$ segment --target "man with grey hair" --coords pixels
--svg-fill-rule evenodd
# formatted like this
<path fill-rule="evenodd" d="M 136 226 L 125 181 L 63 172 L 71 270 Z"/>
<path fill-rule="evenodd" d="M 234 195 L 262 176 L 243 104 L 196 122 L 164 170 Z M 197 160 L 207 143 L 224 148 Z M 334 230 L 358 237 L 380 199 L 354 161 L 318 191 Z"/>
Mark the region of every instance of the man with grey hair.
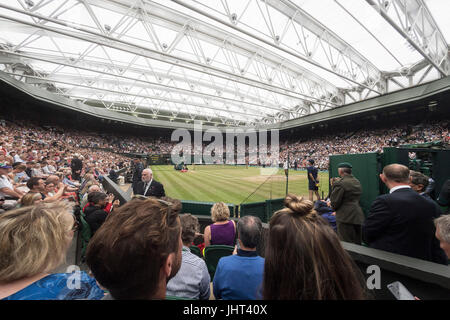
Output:
<path fill-rule="evenodd" d="M 436 227 L 436 231 L 435 235 L 436 237 L 440 242 L 440 247 L 445 253 L 448 259 L 450 259 L 450 215 L 443 215 L 438 218 L 434 220 L 434 221 Z"/>
<path fill-rule="evenodd" d="M 441 215 L 439 207 L 434 203 L 410 188 L 410 170 L 405 166 L 398 163 L 385 166 L 380 177 L 390 191 L 389 194 L 380 195 L 373 202 L 369 213 L 363 225 L 363 236 L 366 243 L 373 248 L 411 257 L 443 264 L 447 264 L 447 260 L 434 235 L 435 231 L 433 220 Z"/>
<path fill-rule="evenodd" d="M 83 197 L 80 204 L 82 209 L 83 208 L 84 208 L 88 202 L 88 196 L 90 193 L 97 192 L 102 192 L 102 190 L 99 185 L 95 184 L 92 184 L 88 189 L 87 193 L 83 195 Z"/>
<path fill-rule="evenodd" d="M 141 195 L 149 197 L 155 197 L 160 198 L 165 196 L 165 193 L 164 188 L 162 184 L 153 179 L 153 174 L 151 169 L 147 168 L 142 171 L 142 181 L 137 184 L 136 186 L 136 190 L 135 194 Z"/>
<path fill-rule="evenodd" d="M 237 224 L 237 232 L 238 236 L 237 245 L 237 253 L 220 259 L 216 269 L 213 281 L 213 292 L 216 299 L 231 300 L 248 300 L 263 299 L 261 294 L 264 266 L 264 258 L 257 255 L 256 248 L 260 240 L 262 229 L 262 224 L 260 218 L 253 216 L 245 216 L 240 218 Z"/>

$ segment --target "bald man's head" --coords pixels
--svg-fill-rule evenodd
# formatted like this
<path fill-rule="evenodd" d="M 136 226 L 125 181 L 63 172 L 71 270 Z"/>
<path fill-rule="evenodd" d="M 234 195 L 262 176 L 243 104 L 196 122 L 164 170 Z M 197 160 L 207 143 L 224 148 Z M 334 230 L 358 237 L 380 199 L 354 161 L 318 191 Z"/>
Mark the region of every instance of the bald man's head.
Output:
<path fill-rule="evenodd" d="M 57 185 L 60 181 L 59 177 L 55 175 L 51 175 L 47 177 L 46 182 L 46 183 L 50 184 L 48 183 L 54 183 L 52 184 Z"/>
<path fill-rule="evenodd" d="M 99 192 L 101 192 L 102 191 L 99 186 L 94 184 L 95 185 L 91 185 L 88 189 L 88 193 Z"/>
<path fill-rule="evenodd" d="M 410 180 L 409 176 L 410 174 L 410 170 L 406 166 L 399 164 L 391 164 L 386 166 L 385 166 L 383 170 L 383 173 L 386 179 L 392 182 L 399 183 L 404 183 L 409 184 Z"/>

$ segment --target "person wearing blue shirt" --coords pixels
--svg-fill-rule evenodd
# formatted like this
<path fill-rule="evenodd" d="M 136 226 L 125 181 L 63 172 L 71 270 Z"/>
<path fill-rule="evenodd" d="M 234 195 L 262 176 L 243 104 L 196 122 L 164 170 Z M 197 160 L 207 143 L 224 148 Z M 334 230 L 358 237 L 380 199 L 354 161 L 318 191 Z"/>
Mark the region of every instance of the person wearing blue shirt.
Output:
<path fill-rule="evenodd" d="M 327 202 L 321 200 L 316 202 L 314 205 L 314 208 L 319 215 L 326 219 L 332 228 L 337 232 L 336 218 L 336 214 L 334 210 L 327 204 Z"/>
<path fill-rule="evenodd" d="M 58 300 L 89 299 L 98 300 L 104 298 L 104 291 L 97 285 L 96 280 L 77 268 L 73 268 L 75 272 L 59 273 L 50 273 L 57 267 L 61 265 L 65 258 L 78 224 L 72 213 L 73 209 L 70 203 L 62 201 L 47 203 L 41 203 L 5 212 L 0 215 L 0 300 Z"/>
<path fill-rule="evenodd" d="M 261 221 L 258 217 L 252 216 L 245 216 L 238 220 L 237 226 L 238 240 L 238 244 L 234 254 L 220 259 L 218 263 L 213 281 L 213 293 L 216 299 L 231 300 L 253 300 L 262 299 L 262 286 L 264 267 L 264 258 L 257 255 L 256 248 L 261 235 L 262 225 Z"/>

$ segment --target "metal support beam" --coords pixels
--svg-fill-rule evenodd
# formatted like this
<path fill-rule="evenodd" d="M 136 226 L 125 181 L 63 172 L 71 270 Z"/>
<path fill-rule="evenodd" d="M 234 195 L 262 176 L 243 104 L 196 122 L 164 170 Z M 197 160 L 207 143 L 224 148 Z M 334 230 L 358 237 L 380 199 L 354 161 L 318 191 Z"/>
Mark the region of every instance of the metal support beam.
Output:
<path fill-rule="evenodd" d="M 445 48 L 443 53 L 444 61 L 441 61 L 443 57 L 439 54 L 440 48 L 436 46 L 435 50 L 430 50 L 434 44 L 429 40 L 433 40 L 438 43 L 445 39 L 440 32 L 434 20 L 426 7 L 425 3 L 421 0 L 412 0 L 404 1 L 394 0 L 390 2 L 376 0 L 365 0 L 370 5 L 418 52 L 440 73 L 442 77 L 449 75 L 447 68 L 448 68 L 448 47 L 446 42 L 443 44 Z M 389 6 L 385 4 L 390 4 L 403 13 L 406 23 L 398 24 L 388 13 Z M 435 53 L 434 59 L 427 51 Z M 442 62 L 445 62 L 444 67 L 442 67 Z M 427 28 L 432 30 L 425 30 Z M 412 38 L 414 34 L 415 39 Z"/>

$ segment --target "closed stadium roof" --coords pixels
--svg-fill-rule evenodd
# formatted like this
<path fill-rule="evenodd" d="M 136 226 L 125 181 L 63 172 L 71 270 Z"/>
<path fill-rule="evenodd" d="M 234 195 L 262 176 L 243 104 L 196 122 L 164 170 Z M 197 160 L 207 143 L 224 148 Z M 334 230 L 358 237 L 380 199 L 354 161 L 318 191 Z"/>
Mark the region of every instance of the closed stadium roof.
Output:
<path fill-rule="evenodd" d="M 450 1 L 434 0 L 174 0 L 0 0 L 0 72 L 25 83 L 94 106 L 146 118 L 187 123 L 199 121 L 218 126 L 255 126 L 279 123 L 449 76 Z"/>

